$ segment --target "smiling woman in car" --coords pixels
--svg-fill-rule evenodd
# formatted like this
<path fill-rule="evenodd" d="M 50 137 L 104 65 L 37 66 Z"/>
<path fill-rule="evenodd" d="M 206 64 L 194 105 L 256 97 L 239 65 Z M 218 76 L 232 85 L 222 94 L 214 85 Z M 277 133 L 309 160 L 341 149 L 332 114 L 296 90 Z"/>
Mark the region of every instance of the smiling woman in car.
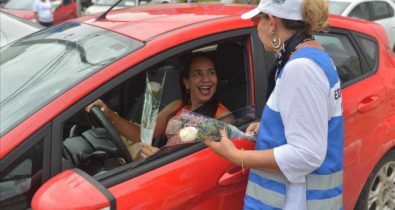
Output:
<path fill-rule="evenodd" d="M 220 118 L 229 115 L 231 111 L 218 101 L 216 94 L 218 83 L 218 79 L 214 60 L 207 54 L 201 52 L 190 55 L 186 60 L 180 76 L 180 83 L 182 95 L 182 99 L 174 101 L 161 110 L 158 116 L 153 136 L 155 138 L 163 135 L 165 131 L 168 121 L 174 116 L 179 114 L 183 109 L 191 111 L 214 118 Z M 140 142 L 140 126 L 121 117 L 115 112 L 110 109 L 102 100 L 98 99 L 86 107 L 86 111 L 90 111 L 93 106 L 98 106 L 101 110 L 113 123 L 115 127 L 121 135 L 135 142 Z M 141 155 L 147 156 L 151 155 L 159 150 L 159 148 L 146 144 L 142 144 Z"/>

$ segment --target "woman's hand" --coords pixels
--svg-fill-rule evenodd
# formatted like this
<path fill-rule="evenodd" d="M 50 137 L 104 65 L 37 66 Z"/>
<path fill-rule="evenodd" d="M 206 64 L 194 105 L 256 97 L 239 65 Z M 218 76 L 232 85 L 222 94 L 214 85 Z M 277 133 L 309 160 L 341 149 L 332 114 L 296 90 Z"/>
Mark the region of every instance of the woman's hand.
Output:
<path fill-rule="evenodd" d="M 85 109 L 87 112 L 90 112 L 93 106 L 97 106 L 105 115 L 106 116 L 111 119 L 112 115 L 115 114 L 101 99 L 97 99 L 97 100 L 88 105 Z"/>
<path fill-rule="evenodd" d="M 152 155 L 159 151 L 159 148 L 157 147 L 152 146 L 147 144 L 141 143 L 141 151 L 140 151 L 142 156 L 145 157 L 151 156 Z"/>
<path fill-rule="evenodd" d="M 256 122 L 252 123 L 247 127 L 246 132 L 247 133 L 252 133 L 257 134 L 259 129 L 260 124 L 259 122 Z"/>
<path fill-rule="evenodd" d="M 221 135 L 221 139 L 219 142 L 213 141 L 204 141 L 205 144 L 209 147 L 216 153 L 221 156 L 233 162 L 234 164 L 237 159 L 238 150 L 232 141 L 228 138 L 226 130 L 222 128 L 222 129 L 219 130 Z"/>

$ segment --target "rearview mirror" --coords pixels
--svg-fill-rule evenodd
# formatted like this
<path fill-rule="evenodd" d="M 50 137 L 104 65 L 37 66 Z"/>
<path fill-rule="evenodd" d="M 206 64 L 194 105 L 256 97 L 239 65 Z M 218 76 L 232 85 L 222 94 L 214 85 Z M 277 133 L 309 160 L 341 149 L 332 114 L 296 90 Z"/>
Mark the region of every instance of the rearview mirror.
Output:
<path fill-rule="evenodd" d="M 35 194 L 32 200 L 32 209 L 105 209 L 116 209 L 115 200 L 112 194 L 108 190 L 86 173 L 79 169 L 74 169 L 70 170 L 67 170 L 57 175 L 48 181 L 43 185 L 40 188 Z"/>

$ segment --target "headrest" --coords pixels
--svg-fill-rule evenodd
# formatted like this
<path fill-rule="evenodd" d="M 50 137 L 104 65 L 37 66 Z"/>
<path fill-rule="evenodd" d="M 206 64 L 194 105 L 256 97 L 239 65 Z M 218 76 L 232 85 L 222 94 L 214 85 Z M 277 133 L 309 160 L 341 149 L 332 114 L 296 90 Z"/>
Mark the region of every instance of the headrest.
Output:
<path fill-rule="evenodd" d="M 243 80 L 245 77 L 243 69 L 245 68 L 243 47 L 239 44 L 234 42 L 226 42 L 224 43 L 220 43 L 217 47 L 217 71 L 219 80 L 226 80 L 230 82 L 237 80 Z"/>

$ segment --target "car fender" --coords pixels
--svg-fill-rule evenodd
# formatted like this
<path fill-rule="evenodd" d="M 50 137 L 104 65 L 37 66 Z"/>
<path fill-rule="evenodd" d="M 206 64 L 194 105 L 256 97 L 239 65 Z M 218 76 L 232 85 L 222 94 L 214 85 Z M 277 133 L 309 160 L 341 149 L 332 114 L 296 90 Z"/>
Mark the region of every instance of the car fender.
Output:
<path fill-rule="evenodd" d="M 384 26 L 382 26 L 378 24 L 373 22 L 367 21 L 367 24 L 369 28 L 373 31 L 384 45 L 386 49 L 392 50 L 392 47 L 389 46 L 389 40 L 385 31 L 383 27 Z"/>

